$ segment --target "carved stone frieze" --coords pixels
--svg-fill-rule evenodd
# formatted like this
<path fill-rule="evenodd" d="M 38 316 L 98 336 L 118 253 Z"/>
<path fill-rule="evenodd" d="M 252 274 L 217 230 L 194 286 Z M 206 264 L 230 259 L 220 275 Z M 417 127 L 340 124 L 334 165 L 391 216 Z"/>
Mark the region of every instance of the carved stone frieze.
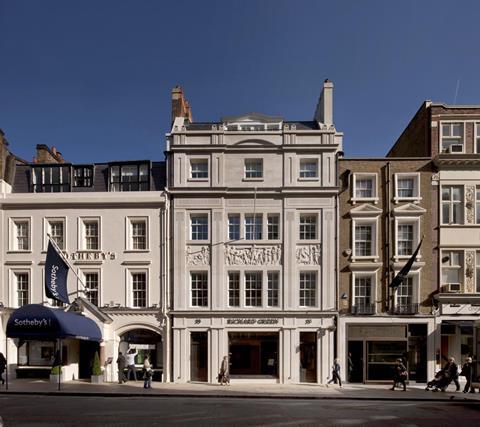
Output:
<path fill-rule="evenodd" d="M 265 246 L 259 247 L 255 246 L 247 247 L 239 247 L 228 245 L 225 248 L 225 256 L 227 265 L 280 265 L 281 262 L 282 252 L 280 245 L 270 246 Z"/>
<path fill-rule="evenodd" d="M 192 247 L 188 246 L 186 253 L 186 262 L 187 266 L 191 266 L 210 265 L 210 247 L 206 246 L 196 247 Z"/>
<path fill-rule="evenodd" d="M 475 283 L 474 279 L 475 273 L 474 275 L 475 269 L 475 261 L 476 253 L 473 251 L 465 251 L 465 286 L 464 293 L 475 293 Z"/>
<path fill-rule="evenodd" d="M 296 258 L 297 264 L 302 265 L 320 265 L 321 259 L 321 255 L 320 244 L 314 245 L 307 245 L 301 246 L 296 248 Z"/>
<path fill-rule="evenodd" d="M 475 196 L 476 190 L 475 186 L 466 186 L 465 189 L 465 201 L 466 223 L 469 224 L 474 224 L 475 222 Z"/>

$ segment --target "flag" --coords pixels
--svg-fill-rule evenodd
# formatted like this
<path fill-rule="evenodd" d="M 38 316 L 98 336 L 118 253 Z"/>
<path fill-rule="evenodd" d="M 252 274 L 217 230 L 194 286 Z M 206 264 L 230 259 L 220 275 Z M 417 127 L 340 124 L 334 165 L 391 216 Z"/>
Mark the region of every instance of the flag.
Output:
<path fill-rule="evenodd" d="M 46 296 L 48 297 L 70 305 L 67 288 L 67 278 L 69 267 L 61 256 L 57 251 L 51 241 L 49 241 L 45 266 L 45 288 Z"/>
<path fill-rule="evenodd" d="M 394 278 L 390 284 L 389 287 L 395 289 L 399 287 L 402 283 L 404 279 L 406 279 L 416 258 L 419 251 L 421 245 L 423 241 L 423 236 L 416 249 L 410 258 L 407 262 L 402 268 L 399 272 Z"/>

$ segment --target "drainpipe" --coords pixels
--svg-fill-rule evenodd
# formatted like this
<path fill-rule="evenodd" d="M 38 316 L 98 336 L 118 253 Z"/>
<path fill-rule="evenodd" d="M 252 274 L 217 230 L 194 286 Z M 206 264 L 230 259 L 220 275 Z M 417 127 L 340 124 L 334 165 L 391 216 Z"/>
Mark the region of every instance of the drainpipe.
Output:
<path fill-rule="evenodd" d="M 387 279 L 386 283 L 387 289 L 387 311 L 391 308 L 393 309 L 393 293 L 391 293 L 389 285 L 391 278 L 391 271 L 392 273 L 391 264 L 391 203 L 390 180 L 390 162 L 388 161 L 386 165 L 385 189 L 387 201 L 386 226 L 386 239 L 385 239 L 387 243 L 386 247 L 387 251 Z M 390 300 L 392 296 L 392 302 Z"/>

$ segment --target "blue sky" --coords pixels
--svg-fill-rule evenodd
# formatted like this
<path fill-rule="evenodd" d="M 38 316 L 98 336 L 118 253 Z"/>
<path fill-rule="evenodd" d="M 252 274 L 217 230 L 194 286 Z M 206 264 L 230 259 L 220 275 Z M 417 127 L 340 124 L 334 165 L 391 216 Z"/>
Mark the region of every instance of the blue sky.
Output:
<path fill-rule="evenodd" d="M 383 156 L 424 100 L 454 103 L 458 85 L 456 104 L 480 104 L 479 70 L 480 2 L 473 1 L 299 0 L 148 1 L 144 0 L 0 0 L 0 126 L 6 134 L 13 152 L 30 161 L 39 142 L 56 148 L 73 163 L 131 159 L 163 160 L 165 135 L 170 126 L 170 90 L 176 84 L 182 85 L 191 104 L 195 121 L 216 121 L 222 116 L 254 111 L 282 116 L 290 120 L 311 120 L 324 78 L 328 78 L 335 83 L 335 122 L 337 129 L 344 132 L 344 150 L 347 156 Z"/>

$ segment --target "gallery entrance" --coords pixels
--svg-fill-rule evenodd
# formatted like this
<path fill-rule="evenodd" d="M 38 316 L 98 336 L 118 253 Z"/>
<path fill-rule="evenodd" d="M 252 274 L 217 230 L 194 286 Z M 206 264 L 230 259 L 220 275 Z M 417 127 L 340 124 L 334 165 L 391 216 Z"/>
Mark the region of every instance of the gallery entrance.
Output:
<path fill-rule="evenodd" d="M 229 341 L 230 365 L 230 376 L 267 378 L 272 377 L 278 378 L 279 346 L 279 335 L 275 332 L 232 332 L 228 333 Z"/>
<path fill-rule="evenodd" d="M 94 358 L 97 351 L 100 357 L 100 346 L 98 342 L 92 341 L 80 341 L 79 346 L 79 379 L 90 379 L 92 372 Z"/>
<path fill-rule="evenodd" d="M 208 332 L 191 332 L 191 370 L 190 379 L 191 381 L 206 382 L 208 381 Z"/>
<path fill-rule="evenodd" d="M 300 332 L 300 382 L 304 382 L 313 383 L 317 382 L 317 336 L 316 332 Z"/>

